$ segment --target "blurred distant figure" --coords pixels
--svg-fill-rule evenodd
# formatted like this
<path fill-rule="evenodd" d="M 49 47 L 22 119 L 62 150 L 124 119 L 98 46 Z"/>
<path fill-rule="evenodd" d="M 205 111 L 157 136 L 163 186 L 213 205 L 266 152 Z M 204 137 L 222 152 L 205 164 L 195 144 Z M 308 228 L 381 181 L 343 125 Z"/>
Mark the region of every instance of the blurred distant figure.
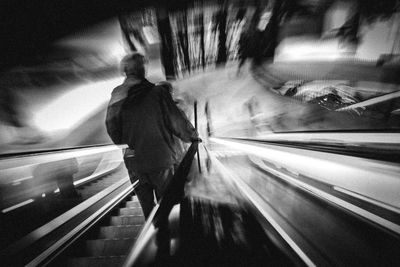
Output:
<path fill-rule="evenodd" d="M 33 174 L 35 184 L 34 189 L 36 193 L 36 197 L 40 198 L 44 194 L 49 194 L 53 193 L 55 189 L 56 184 L 59 190 L 61 198 L 71 199 L 72 198 L 78 198 L 79 195 L 75 188 L 73 175 L 79 171 L 77 159 L 73 158 L 68 158 L 70 159 L 66 159 L 52 162 L 48 162 L 40 164 L 34 169 Z"/>
<path fill-rule="evenodd" d="M 138 179 L 139 183 L 135 190 L 142 207 L 144 215 L 147 219 L 155 204 L 153 192 L 154 190 L 158 201 L 161 198 L 174 172 L 174 167 L 177 163 L 176 152 L 175 136 L 186 142 L 199 140 L 196 130 L 181 111 L 177 107 L 172 98 L 170 93 L 164 86 L 156 85 L 145 79 L 145 57 L 137 52 L 125 57 L 122 61 L 122 67 L 127 77 L 123 84 L 113 90 L 107 113 L 106 124 L 108 133 L 115 144 L 128 144 L 129 148 L 125 154 L 124 159 L 132 183 Z"/>
<path fill-rule="evenodd" d="M 212 133 L 211 118 L 210 112 L 209 101 L 207 100 L 205 104 L 205 110 L 206 120 L 206 124 L 207 136 L 210 137 L 211 137 Z"/>
<path fill-rule="evenodd" d="M 257 51 L 254 50 L 258 49 L 257 44 L 259 41 L 257 37 L 259 37 L 259 31 L 253 28 L 250 22 L 244 22 L 246 23 L 242 26 L 242 30 L 239 38 L 238 45 L 238 51 L 239 63 L 237 73 L 237 75 L 239 75 L 241 70 L 247 59 L 251 59 L 252 58 L 256 55 Z"/>
<path fill-rule="evenodd" d="M 13 91 L 7 87 L 0 87 L 0 145 L 8 144 L 13 143 L 18 139 L 18 132 L 24 125 L 23 121 L 21 118 L 18 106 L 16 97 Z"/>
<path fill-rule="evenodd" d="M 14 94 L 10 89 L 3 87 L 4 88 L 0 88 L 0 122 L 1 124 L 5 124 L 16 127 L 22 127 L 23 125 L 17 109 L 17 103 L 16 98 Z"/>
<path fill-rule="evenodd" d="M 26 110 L 24 110 L 24 106 L 17 94 L 12 88 L 0 86 L 0 149 L 3 153 L 7 152 L 7 148 L 12 150 L 12 145 L 25 144 L 27 145 L 40 143 L 45 139 L 45 135 L 36 127 L 28 122 L 26 115 Z"/>
<path fill-rule="evenodd" d="M 250 55 L 250 51 L 249 51 L 251 39 L 251 35 L 249 31 L 243 30 L 240 36 L 240 38 L 238 44 L 238 50 L 239 62 L 237 71 L 237 75 L 241 74 L 240 73 L 240 71 L 244 64 L 248 57 L 249 59 Z"/>

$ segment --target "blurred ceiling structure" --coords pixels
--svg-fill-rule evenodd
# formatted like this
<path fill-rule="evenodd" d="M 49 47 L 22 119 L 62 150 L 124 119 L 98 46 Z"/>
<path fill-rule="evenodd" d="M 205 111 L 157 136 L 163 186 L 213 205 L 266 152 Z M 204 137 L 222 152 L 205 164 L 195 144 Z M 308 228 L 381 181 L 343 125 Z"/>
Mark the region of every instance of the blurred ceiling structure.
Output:
<path fill-rule="evenodd" d="M 61 0 L 57 1 L 45 0 L 33 0 L 29 1 L 19 0 L 6 0 L 2 2 L 0 10 L 0 36 L 2 36 L 0 55 L 0 70 L 8 69 L 21 64 L 26 66 L 35 65 L 40 62 L 63 58 L 73 57 L 82 51 L 94 53 L 99 53 L 98 49 L 94 45 L 89 47 L 80 45 L 76 42 L 63 40 L 71 45 L 59 45 L 54 46 L 53 43 L 65 37 L 117 16 L 121 11 L 139 8 L 152 3 L 151 1 L 133 0 L 134 1 L 119 0 L 115 1 L 109 0 L 98 1 L 94 0 Z M 79 35 L 79 38 L 84 38 L 95 39 L 90 35 L 85 37 L 84 32 Z M 108 32 L 98 32 L 104 37 Z M 96 39 L 96 43 L 104 41 Z"/>

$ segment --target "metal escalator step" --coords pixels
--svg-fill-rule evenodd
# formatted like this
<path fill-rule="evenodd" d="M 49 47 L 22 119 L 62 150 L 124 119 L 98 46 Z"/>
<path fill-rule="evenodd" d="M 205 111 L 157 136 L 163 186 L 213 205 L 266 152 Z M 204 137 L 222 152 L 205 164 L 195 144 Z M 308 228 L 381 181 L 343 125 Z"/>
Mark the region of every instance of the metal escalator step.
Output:
<path fill-rule="evenodd" d="M 144 216 L 140 215 L 123 215 L 119 216 L 111 216 L 110 226 L 127 225 L 134 225 L 143 224 L 145 221 Z"/>
<path fill-rule="evenodd" d="M 139 207 L 127 207 L 125 208 L 120 208 L 119 211 L 119 215 L 143 215 L 142 209 Z"/>
<path fill-rule="evenodd" d="M 86 240 L 86 254 L 84 255 L 91 256 L 117 256 L 128 255 L 129 251 L 135 242 L 137 238 L 125 238 L 121 239 L 108 239 Z"/>
<path fill-rule="evenodd" d="M 125 238 L 136 238 L 142 228 L 142 227 L 141 223 L 140 225 L 134 225 L 108 226 L 104 226 L 100 228 L 100 232 L 98 238 L 101 239 Z"/>
<path fill-rule="evenodd" d="M 133 201 L 138 202 L 139 201 L 136 195 L 132 195 L 134 196 L 131 196 L 131 200 L 129 201 Z"/>
<path fill-rule="evenodd" d="M 70 267 L 87 267 L 91 266 L 102 267 L 116 266 L 114 267 L 122 266 L 126 258 L 125 254 L 124 256 L 120 256 L 98 257 L 82 257 L 72 258 L 68 260 L 67 266 Z"/>
<path fill-rule="evenodd" d="M 137 201 L 127 201 L 126 203 L 126 207 L 135 208 L 141 208 L 140 203 Z"/>

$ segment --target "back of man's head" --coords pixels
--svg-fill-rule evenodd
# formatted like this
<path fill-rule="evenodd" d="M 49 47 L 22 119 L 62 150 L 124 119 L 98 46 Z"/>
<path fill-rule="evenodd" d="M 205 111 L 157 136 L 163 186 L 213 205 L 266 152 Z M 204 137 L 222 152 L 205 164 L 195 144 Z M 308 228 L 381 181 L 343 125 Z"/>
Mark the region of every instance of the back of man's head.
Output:
<path fill-rule="evenodd" d="M 139 79 L 144 79 L 145 77 L 145 58 L 142 54 L 135 52 L 124 57 L 121 62 L 121 67 L 127 76 L 132 76 Z"/>

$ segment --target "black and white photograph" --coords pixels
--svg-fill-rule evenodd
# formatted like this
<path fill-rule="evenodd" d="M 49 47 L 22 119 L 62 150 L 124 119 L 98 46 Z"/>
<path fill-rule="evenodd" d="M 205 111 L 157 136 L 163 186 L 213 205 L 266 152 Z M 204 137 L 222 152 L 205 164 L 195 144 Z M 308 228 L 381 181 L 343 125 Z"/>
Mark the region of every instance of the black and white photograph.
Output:
<path fill-rule="evenodd" d="M 166 267 L 363 266 L 400 266 L 400 0 L 0 0 L 0 267 Z"/>

